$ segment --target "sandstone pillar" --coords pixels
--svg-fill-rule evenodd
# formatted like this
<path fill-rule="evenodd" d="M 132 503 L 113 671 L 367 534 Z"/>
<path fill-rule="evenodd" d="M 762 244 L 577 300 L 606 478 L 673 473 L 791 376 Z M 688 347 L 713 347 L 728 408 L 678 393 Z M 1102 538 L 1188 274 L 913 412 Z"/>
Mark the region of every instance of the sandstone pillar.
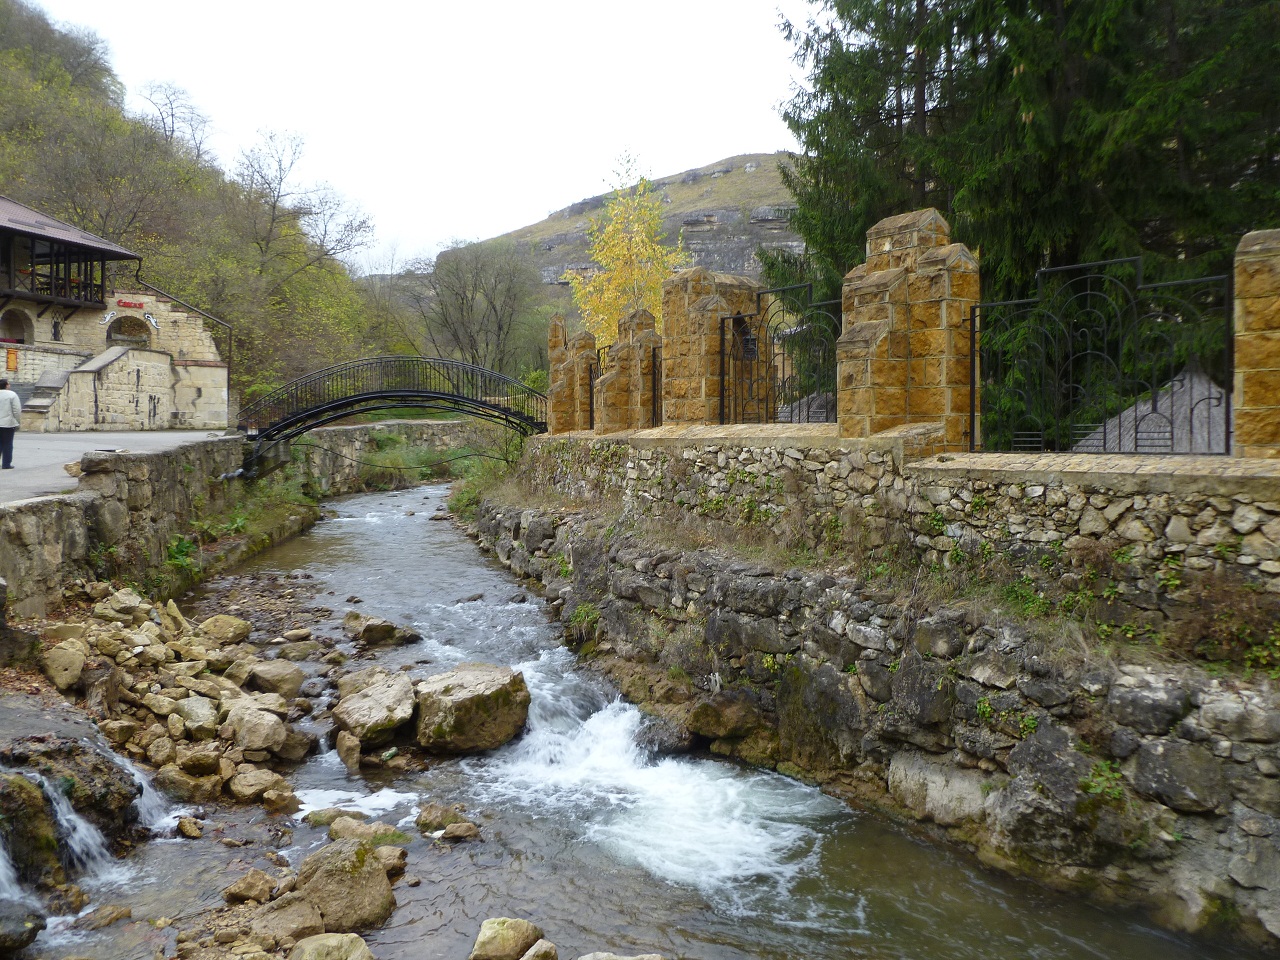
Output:
<path fill-rule="evenodd" d="M 837 405 L 842 437 L 863 437 L 906 424 L 937 423 L 948 451 L 968 449 L 970 350 L 968 320 L 979 295 L 978 261 L 963 244 L 950 244 L 948 224 L 936 210 L 930 209 L 886 219 L 867 231 L 867 262 L 851 271 L 845 279 L 842 299 L 843 331 L 837 345 Z"/>
<path fill-rule="evenodd" d="M 663 317 L 664 331 L 662 355 L 663 422 L 667 424 L 686 423 L 719 423 L 721 418 L 720 387 L 722 318 L 734 316 L 753 316 L 757 313 L 756 295 L 761 288 L 760 284 L 746 277 L 712 273 L 699 266 L 676 274 L 663 285 Z M 726 347 L 732 334 L 732 321 L 726 321 Z"/>
<path fill-rule="evenodd" d="M 591 379 L 595 372 L 596 356 L 595 338 L 588 332 L 582 332 L 567 340 L 563 316 L 556 315 L 551 322 L 548 335 L 550 382 L 548 393 L 548 432 L 552 434 L 591 429 Z"/>
<path fill-rule="evenodd" d="M 1235 456 L 1280 458 L 1280 229 L 1249 232 L 1242 238 L 1236 252 L 1234 272 L 1234 363 L 1232 452 Z"/>

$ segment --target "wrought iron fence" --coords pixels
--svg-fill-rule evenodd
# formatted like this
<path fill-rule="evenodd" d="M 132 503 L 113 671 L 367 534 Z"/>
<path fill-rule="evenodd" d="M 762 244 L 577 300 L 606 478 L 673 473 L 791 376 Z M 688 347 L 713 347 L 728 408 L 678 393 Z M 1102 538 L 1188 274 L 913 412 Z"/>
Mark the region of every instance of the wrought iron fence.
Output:
<path fill-rule="evenodd" d="M 975 305 L 970 316 L 971 356 L 978 358 L 971 368 L 970 449 L 990 451 L 1048 451 L 1100 453 L 1229 454 L 1232 359 L 1230 279 L 1224 276 L 1156 284 L 1144 284 L 1141 260 L 1128 259 L 1041 270 L 1036 298 Z"/>
<path fill-rule="evenodd" d="M 720 371 L 719 394 L 721 423 L 830 422 L 836 421 L 836 378 L 835 343 L 841 328 L 840 301 L 812 302 L 811 283 L 761 291 L 757 296 L 755 313 L 723 316 L 720 321 Z"/>

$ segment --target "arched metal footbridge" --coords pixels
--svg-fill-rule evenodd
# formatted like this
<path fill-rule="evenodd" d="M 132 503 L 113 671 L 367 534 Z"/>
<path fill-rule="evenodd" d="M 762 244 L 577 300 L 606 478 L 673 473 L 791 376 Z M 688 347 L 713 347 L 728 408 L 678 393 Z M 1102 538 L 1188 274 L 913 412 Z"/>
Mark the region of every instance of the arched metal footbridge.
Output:
<path fill-rule="evenodd" d="M 463 414 L 496 423 L 526 436 L 546 431 L 547 397 L 517 380 L 479 366 L 440 358 L 401 356 L 383 356 L 350 361 L 314 371 L 253 402 L 241 410 L 236 427 L 255 445 L 245 461 L 245 471 L 252 474 L 266 451 L 305 432 L 355 414 L 408 407 Z"/>

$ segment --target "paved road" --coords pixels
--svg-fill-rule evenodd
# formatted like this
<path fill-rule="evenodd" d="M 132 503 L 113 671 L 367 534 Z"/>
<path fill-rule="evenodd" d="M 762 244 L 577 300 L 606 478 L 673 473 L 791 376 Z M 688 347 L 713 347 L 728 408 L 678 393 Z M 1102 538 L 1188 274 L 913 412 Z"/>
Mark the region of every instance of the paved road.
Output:
<path fill-rule="evenodd" d="M 85 452 L 97 450 L 126 450 L 139 453 L 169 450 L 190 442 L 216 437 L 223 434 L 207 431 L 81 432 L 61 433 L 30 433 L 19 431 L 14 438 L 14 469 L 0 472 L 0 504 L 47 494 L 75 491 L 78 481 L 65 472 L 64 464 L 79 461 Z"/>

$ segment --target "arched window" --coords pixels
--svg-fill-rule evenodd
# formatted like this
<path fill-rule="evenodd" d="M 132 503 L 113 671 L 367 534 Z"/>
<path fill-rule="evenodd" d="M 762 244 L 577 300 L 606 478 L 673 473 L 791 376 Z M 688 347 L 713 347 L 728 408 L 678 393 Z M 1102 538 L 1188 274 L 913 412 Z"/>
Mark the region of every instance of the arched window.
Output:
<path fill-rule="evenodd" d="M 150 341 L 150 332 L 145 321 L 140 318 L 132 316 L 122 316 L 114 319 L 108 328 L 107 339 L 111 343 L 148 345 Z"/>
<path fill-rule="evenodd" d="M 26 344 L 34 342 L 34 324 L 32 320 L 24 311 L 17 309 L 11 309 L 4 312 L 0 319 L 0 341 L 11 342 Z"/>

